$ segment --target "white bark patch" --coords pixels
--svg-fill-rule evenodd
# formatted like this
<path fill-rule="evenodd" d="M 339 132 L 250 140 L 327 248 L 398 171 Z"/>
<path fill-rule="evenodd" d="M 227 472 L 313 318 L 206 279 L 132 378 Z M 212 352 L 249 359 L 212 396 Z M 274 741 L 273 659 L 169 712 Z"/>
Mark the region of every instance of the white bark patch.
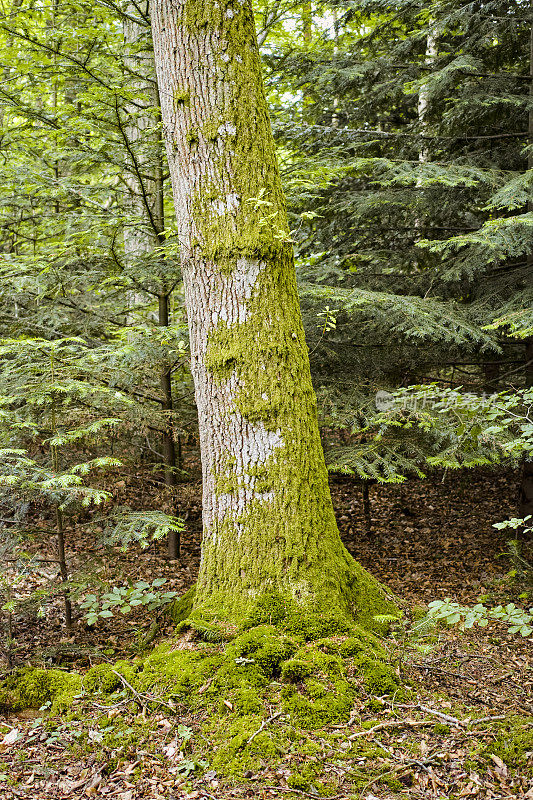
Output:
<path fill-rule="evenodd" d="M 235 136 L 237 131 L 236 127 L 232 122 L 226 121 L 219 126 L 218 130 L 218 134 L 222 137 L 226 135 Z"/>
<path fill-rule="evenodd" d="M 228 516 L 238 518 L 245 512 L 248 505 L 254 501 L 264 503 L 274 500 L 274 491 L 256 492 L 255 487 L 258 477 L 249 474 L 249 470 L 266 463 L 284 443 L 281 434 L 281 430 L 271 431 L 266 428 L 263 423 L 253 424 L 246 421 L 238 412 L 233 412 L 225 422 L 228 426 L 227 440 L 233 447 L 226 452 L 233 466 L 227 471 L 227 476 L 236 480 L 238 485 L 235 492 L 219 494 L 216 499 L 216 508 L 215 513 L 220 523 Z"/>
<path fill-rule="evenodd" d="M 213 200 L 210 204 L 213 211 L 220 217 L 226 216 L 228 214 L 234 214 L 240 206 L 240 196 L 236 193 L 228 193 L 224 199 L 220 198 Z"/>
<path fill-rule="evenodd" d="M 275 495 L 273 491 L 259 492 L 255 489 L 258 477 L 249 473 L 256 468 L 267 463 L 284 444 L 281 430 L 269 430 L 262 421 L 252 423 L 243 417 L 235 405 L 236 397 L 241 387 L 238 375 L 234 372 L 221 387 L 221 394 L 227 404 L 233 406 L 233 411 L 222 411 L 224 426 L 224 450 L 219 452 L 218 465 L 230 462 L 231 466 L 226 469 L 214 466 L 217 476 L 230 478 L 237 484 L 234 492 L 218 494 L 213 505 L 213 516 L 220 522 L 227 518 L 236 520 L 243 515 L 250 503 L 254 501 L 264 503 L 272 501 Z M 228 290 L 230 286 L 244 302 L 240 303 L 237 311 L 239 318 L 234 320 L 233 324 L 246 321 L 248 314 L 247 301 L 251 298 L 255 284 L 264 266 L 263 262 L 252 262 L 246 258 L 238 262 L 236 270 L 229 277 L 223 276 Z M 226 316 L 228 309 L 233 307 L 231 303 L 221 306 L 219 321 Z M 269 399 L 262 393 L 262 400 Z M 240 526 L 236 524 L 237 536 Z"/>
<path fill-rule="evenodd" d="M 220 275 L 216 285 L 211 288 L 211 295 L 214 302 L 210 305 L 217 309 L 212 315 L 213 325 L 223 322 L 228 325 L 241 324 L 248 319 L 248 301 L 251 299 L 254 287 L 261 272 L 265 266 L 263 262 L 246 259 L 239 259 L 235 268 L 230 276 Z M 233 197 L 238 199 L 231 202 L 239 202 L 237 195 Z"/>
<path fill-rule="evenodd" d="M 240 196 L 236 193 L 229 193 L 226 197 L 226 202 L 227 208 L 229 213 L 235 213 L 239 209 L 240 205 Z"/>
<path fill-rule="evenodd" d="M 251 502 L 254 501 L 268 502 L 274 498 L 274 492 L 257 493 L 253 489 L 239 488 L 236 492 L 229 494 L 222 494 L 217 497 L 217 514 L 219 522 L 222 522 L 229 513 L 236 518 L 242 516 Z M 236 526 L 238 537 L 246 526 L 237 523 Z"/>
<path fill-rule="evenodd" d="M 218 216 L 225 216 L 227 211 L 226 205 L 222 199 L 213 200 L 211 204 L 213 209 Z"/>

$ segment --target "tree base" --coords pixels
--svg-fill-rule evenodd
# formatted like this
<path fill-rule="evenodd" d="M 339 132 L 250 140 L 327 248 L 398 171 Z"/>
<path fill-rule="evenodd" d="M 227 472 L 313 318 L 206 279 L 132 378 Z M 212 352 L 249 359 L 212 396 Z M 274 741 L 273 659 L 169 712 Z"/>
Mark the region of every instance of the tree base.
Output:
<path fill-rule="evenodd" d="M 201 750 L 201 757 L 218 775 L 237 780 L 266 760 L 276 765 L 286 750 L 287 736 L 297 736 L 298 730 L 316 730 L 332 724 L 347 724 L 355 705 L 381 695 L 406 695 L 396 672 L 389 662 L 386 650 L 375 632 L 397 617 L 397 608 L 383 593 L 358 595 L 374 600 L 361 608 L 361 619 L 370 623 L 366 627 L 338 609 L 326 612 L 300 607 L 295 601 L 276 592 L 265 594 L 246 608 L 239 623 L 221 620 L 220 610 L 204 617 L 205 605 L 194 606 L 195 592 L 194 586 L 172 606 L 177 636 L 171 641 L 160 645 L 144 658 L 94 666 L 83 676 L 58 670 L 22 669 L 0 685 L 0 703 L 6 711 L 50 703 L 52 713 L 84 716 L 96 700 L 104 708 L 129 697 L 131 703 L 154 712 L 164 707 L 166 715 L 200 720 L 194 746 Z M 372 578 L 366 586 L 372 589 L 379 585 Z M 396 611 L 394 616 L 383 612 Z"/>
<path fill-rule="evenodd" d="M 228 640 L 234 637 L 238 632 L 260 624 L 272 624 L 296 631 L 305 619 L 327 619 L 326 628 L 330 631 L 337 629 L 346 630 L 355 623 L 363 629 L 381 635 L 386 634 L 391 622 L 401 617 L 398 600 L 344 550 L 345 556 L 333 585 L 329 587 L 327 582 L 318 580 L 316 587 L 307 582 L 304 592 L 299 584 L 296 588 L 290 585 L 264 592 L 253 598 L 249 597 L 237 587 L 232 591 L 200 593 L 193 587 L 172 605 L 171 614 L 173 621 L 178 624 L 187 619 L 198 631 L 202 627 L 219 632 L 221 640 Z"/>

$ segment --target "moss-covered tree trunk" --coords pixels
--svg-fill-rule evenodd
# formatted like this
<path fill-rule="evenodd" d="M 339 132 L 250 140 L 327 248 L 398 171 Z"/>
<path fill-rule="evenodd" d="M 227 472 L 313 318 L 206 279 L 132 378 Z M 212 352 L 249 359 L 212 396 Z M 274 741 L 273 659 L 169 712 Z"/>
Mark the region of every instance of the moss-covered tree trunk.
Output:
<path fill-rule="evenodd" d="M 257 596 L 274 589 L 306 606 L 367 618 L 389 607 L 380 586 L 353 560 L 341 543 L 333 511 L 317 422 L 316 407 L 298 300 L 292 247 L 262 80 L 257 42 L 250 0 L 183 0 L 156 0 L 151 4 L 153 38 L 165 136 L 177 217 L 191 346 L 191 361 L 199 418 L 203 479 L 203 549 L 195 602 L 198 615 L 237 620 Z"/>

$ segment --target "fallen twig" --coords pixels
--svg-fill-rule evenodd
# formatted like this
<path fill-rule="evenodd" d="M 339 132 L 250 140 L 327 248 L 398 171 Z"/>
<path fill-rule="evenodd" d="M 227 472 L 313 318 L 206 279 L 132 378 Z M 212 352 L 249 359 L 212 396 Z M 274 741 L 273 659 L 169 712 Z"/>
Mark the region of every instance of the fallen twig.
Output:
<path fill-rule="evenodd" d="M 468 723 L 470 726 L 480 724 L 486 722 L 490 722 L 505 719 L 506 715 L 497 715 L 493 716 L 487 716 L 472 720 Z"/>
<path fill-rule="evenodd" d="M 349 736 L 347 740 L 353 740 L 360 737 L 371 735 L 376 731 L 397 727 L 433 727 L 436 723 L 432 720 L 420 720 L 405 719 L 401 720 L 396 720 L 379 723 L 371 728 L 357 732 Z"/>
<path fill-rule="evenodd" d="M 460 720 L 452 716 L 431 708 L 425 705 L 419 704 L 418 707 L 420 710 L 438 717 L 444 721 L 454 725 L 460 727 L 464 725 Z"/>
<path fill-rule="evenodd" d="M 294 793 L 313 798 L 317 800 L 340 800 L 341 798 L 345 798 L 348 796 L 345 794 L 341 794 L 326 796 L 316 794 L 307 792 L 306 791 L 294 788 L 277 786 L 265 786 L 261 788 L 269 790 L 283 792 Z"/>
<path fill-rule="evenodd" d="M 133 694 L 138 703 L 143 709 L 148 709 L 148 703 L 155 703 L 163 706 L 174 713 L 175 709 L 167 703 L 159 698 L 157 698 L 147 694 L 140 693 L 118 672 L 112 669 L 112 671 L 120 680 Z"/>
<path fill-rule="evenodd" d="M 383 745 L 378 739 L 374 739 L 374 743 L 390 755 L 395 761 L 400 762 L 398 766 L 404 768 L 412 766 L 417 766 L 425 771 L 429 773 L 430 771 L 427 765 L 432 765 L 436 760 L 432 757 L 423 760 L 413 759 L 409 759 L 405 760 L 401 757 L 394 754 L 392 750 Z"/>
<path fill-rule="evenodd" d="M 462 674 L 448 671 L 439 667 L 434 666 L 426 664 L 413 663 L 413 666 L 420 669 L 440 672 L 442 674 L 450 676 L 457 679 L 461 680 L 466 683 L 476 686 L 477 682 L 471 679 L 467 676 Z"/>
<path fill-rule="evenodd" d="M 277 712 L 266 719 L 262 722 L 258 730 L 255 731 L 249 738 L 246 743 L 246 746 L 250 744 L 257 735 L 261 732 L 273 721 L 277 718 L 281 716 L 282 712 Z"/>

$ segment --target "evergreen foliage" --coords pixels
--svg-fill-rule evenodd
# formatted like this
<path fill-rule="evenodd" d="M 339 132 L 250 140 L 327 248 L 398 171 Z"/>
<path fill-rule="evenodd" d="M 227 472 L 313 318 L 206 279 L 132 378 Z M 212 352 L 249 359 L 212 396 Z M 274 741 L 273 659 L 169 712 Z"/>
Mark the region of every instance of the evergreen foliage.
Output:
<path fill-rule="evenodd" d="M 532 282 L 531 178 L 530 11 L 526 2 L 470 4 L 435 0 L 431 3 L 369 2 L 333 4 L 327 16 L 323 7 L 317 8 L 311 37 L 273 44 L 268 54 L 269 81 L 275 100 L 275 125 L 285 167 L 314 374 L 327 423 L 351 424 L 356 442 L 341 458 L 337 445 L 332 463 L 354 469 L 361 476 L 393 480 L 435 458 L 422 433 L 404 449 L 390 448 L 372 437 L 367 427 L 376 391 L 427 382 L 480 393 L 528 385 L 522 340 L 531 335 Z M 310 322 L 326 303 L 336 309 L 336 326 L 326 334 Z M 280 85 L 297 100 L 289 106 L 283 100 Z"/>

